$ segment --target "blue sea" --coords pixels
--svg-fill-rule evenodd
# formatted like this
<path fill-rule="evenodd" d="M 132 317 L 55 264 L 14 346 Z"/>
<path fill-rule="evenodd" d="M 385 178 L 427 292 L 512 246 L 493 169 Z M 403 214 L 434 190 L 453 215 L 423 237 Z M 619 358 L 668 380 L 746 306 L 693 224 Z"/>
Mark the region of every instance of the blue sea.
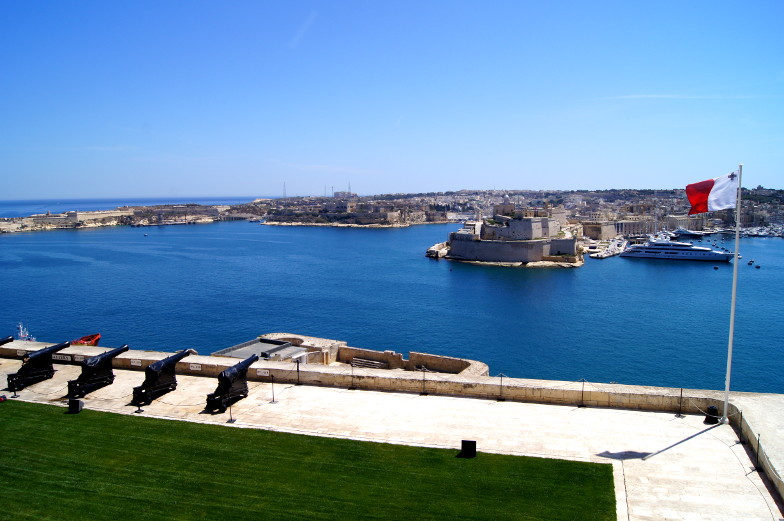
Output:
<path fill-rule="evenodd" d="M 59 342 L 100 331 L 105 346 L 128 344 L 135 349 L 173 350 L 192 347 L 204 355 L 265 333 L 283 331 L 347 341 L 351 346 L 400 352 L 419 351 L 481 360 L 490 365 L 491 374 L 530 378 L 717 389 L 724 389 L 732 271 L 732 263 L 674 262 L 629 258 L 590 259 L 580 269 L 517 269 L 479 266 L 428 259 L 423 254 L 430 245 L 444 240 L 458 225 L 427 225 L 394 229 L 374 229 L 262 226 L 246 222 L 140 228 L 123 227 L 8 234 L 0 236 L 0 336 L 12 335 L 20 321 L 40 340 Z M 784 240 L 777 238 L 742 239 L 732 379 L 733 390 L 784 393 L 784 306 L 781 294 L 784 284 Z M 761 269 L 746 264 L 753 258 Z"/>

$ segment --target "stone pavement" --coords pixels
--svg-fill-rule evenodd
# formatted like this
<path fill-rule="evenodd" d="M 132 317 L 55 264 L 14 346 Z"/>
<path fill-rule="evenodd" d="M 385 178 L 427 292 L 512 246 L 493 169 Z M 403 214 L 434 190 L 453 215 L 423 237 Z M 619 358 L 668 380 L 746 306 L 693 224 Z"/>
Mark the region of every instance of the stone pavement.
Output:
<path fill-rule="evenodd" d="M 138 415 L 314 435 L 422 446 L 459 449 L 462 439 L 476 440 L 478 452 L 487 452 L 608 463 L 614 466 L 618 519 L 639 521 L 656 520 L 783 520 L 783 516 L 730 425 L 704 425 L 702 416 L 688 415 L 679 419 L 674 414 L 614 409 L 586 408 L 488 400 L 291 385 L 250 382 L 250 395 L 224 414 L 203 414 L 206 394 L 214 391 L 218 379 L 180 375 L 178 388 L 143 409 Z M 133 387 L 142 384 L 144 372 L 115 369 L 116 382 L 83 398 L 87 409 L 133 414 L 136 409 L 128 405 Z M 79 366 L 58 365 L 55 377 L 19 392 L 19 400 L 65 405 L 66 382 L 79 376 Z M 19 360 L 0 359 L 0 377 L 3 381 L 22 364 Z"/>

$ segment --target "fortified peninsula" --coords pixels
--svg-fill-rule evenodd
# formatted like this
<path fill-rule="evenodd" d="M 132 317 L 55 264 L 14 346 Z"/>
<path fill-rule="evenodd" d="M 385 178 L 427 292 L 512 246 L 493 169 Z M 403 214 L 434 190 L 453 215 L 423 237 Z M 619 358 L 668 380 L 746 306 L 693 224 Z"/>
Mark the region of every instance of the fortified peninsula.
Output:
<path fill-rule="evenodd" d="M 427 250 L 427 257 L 514 266 L 539 267 L 543 266 L 578 267 L 583 265 L 582 255 L 578 247 L 578 237 L 582 238 L 582 226 L 578 224 L 570 225 L 566 218 L 566 211 L 563 207 L 542 209 L 516 210 L 507 196 L 503 204 L 495 206 L 492 218 L 466 222 L 462 229 L 450 234 L 447 242 L 437 244 Z"/>

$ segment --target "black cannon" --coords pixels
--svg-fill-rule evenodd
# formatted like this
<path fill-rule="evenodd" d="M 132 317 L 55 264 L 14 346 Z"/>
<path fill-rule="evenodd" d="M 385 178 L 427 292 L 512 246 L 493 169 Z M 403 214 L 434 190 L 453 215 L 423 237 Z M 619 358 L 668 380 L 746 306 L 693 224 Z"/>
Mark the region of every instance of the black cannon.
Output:
<path fill-rule="evenodd" d="M 52 363 L 52 355 L 57 352 L 69 346 L 71 342 L 65 342 L 44 348 L 39 350 L 27 353 L 23 359 L 23 363 L 18 372 L 7 376 L 8 388 L 11 391 L 16 392 L 21 390 L 28 386 L 53 377 L 55 372 Z"/>
<path fill-rule="evenodd" d="M 11 342 L 14 340 L 13 336 L 10 336 L 0 339 L 0 346 Z"/>
<path fill-rule="evenodd" d="M 148 405 L 155 399 L 177 388 L 177 383 L 175 375 L 175 364 L 190 354 L 195 354 L 194 350 L 182 350 L 166 358 L 148 365 L 145 369 L 145 379 L 141 386 L 133 388 L 133 398 L 131 403 L 135 406 Z"/>
<path fill-rule="evenodd" d="M 112 361 L 115 357 L 129 349 L 128 345 L 122 346 L 95 356 L 88 358 L 82 362 L 82 371 L 79 377 L 75 380 L 68 381 L 68 398 L 80 398 L 85 396 L 89 393 L 112 383 L 115 377 L 112 370 Z"/>
<path fill-rule="evenodd" d="M 248 393 L 247 378 L 247 371 L 251 364 L 257 361 L 260 358 L 254 354 L 248 358 L 221 372 L 218 377 L 218 386 L 214 392 L 207 395 L 207 401 L 206 410 L 209 412 L 224 412 L 229 406 L 243 398 L 247 397 Z"/>

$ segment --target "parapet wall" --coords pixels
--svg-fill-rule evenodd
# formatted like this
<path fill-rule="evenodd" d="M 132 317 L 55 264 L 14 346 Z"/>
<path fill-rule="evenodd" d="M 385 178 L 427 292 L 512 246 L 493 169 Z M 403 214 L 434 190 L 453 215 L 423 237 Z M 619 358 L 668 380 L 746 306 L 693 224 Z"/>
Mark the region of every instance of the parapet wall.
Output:
<path fill-rule="evenodd" d="M 388 369 L 404 369 L 410 371 L 417 371 L 423 368 L 427 371 L 450 374 L 473 375 L 485 376 L 489 374 L 489 367 L 482 362 L 445 356 L 414 352 L 410 352 L 408 360 L 404 359 L 402 354 L 392 351 L 380 351 L 364 349 L 347 346 L 341 346 L 336 360 L 350 365 L 355 358 L 380 362 L 387 364 Z"/>
<path fill-rule="evenodd" d="M 299 374 L 300 383 L 325 386 L 348 387 L 382 391 L 413 392 L 490 399 L 570 405 L 580 405 L 674 412 L 699 413 L 711 405 L 722 406 L 722 393 L 718 391 L 665 388 L 584 382 L 570 382 L 487 376 L 487 366 L 482 363 L 444 356 L 412 352 L 408 361 L 402 361 L 412 369 L 425 367 L 427 371 L 392 371 L 384 369 L 355 368 L 345 365 L 302 364 L 297 372 L 297 364 L 285 362 L 261 361 L 254 363 L 248 373 L 249 380 L 265 380 L 254 371 L 259 368 L 268 369 L 278 382 L 296 382 Z M 177 364 L 176 369 L 179 374 L 213 377 L 237 363 L 238 359 L 214 356 L 190 355 Z M 171 355 L 166 352 L 130 350 L 113 359 L 113 368 L 142 371 L 148 365 Z M 85 358 L 106 352 L 109 348 L 82 346 L 69 346 L 53 356 L 55 364 L 80 364 Z M 0 347 L 0 357 L 20 359 L 27 353 L 52 344 L 47 343 L 15 341 Z M 387 360 L 401 360 L 403 356 L 391 351 L 383 352 L 346 347 L 340 347 L 345 357 L 356 356 L 363 357 L 381 354 Z"/>
<path fill-rule="evenodd" d="M 358 358 L 372 361 L 381 362 L 387 364 L 389 369 L 400 369 L 405 368 L 406 364 L 402 354 L 391 351 L 381 351 L 358 348 L 347 346 L 341 346 L 338 352 L 337 361 L 344 363 L 351 364 L 354 358 Z"/>

